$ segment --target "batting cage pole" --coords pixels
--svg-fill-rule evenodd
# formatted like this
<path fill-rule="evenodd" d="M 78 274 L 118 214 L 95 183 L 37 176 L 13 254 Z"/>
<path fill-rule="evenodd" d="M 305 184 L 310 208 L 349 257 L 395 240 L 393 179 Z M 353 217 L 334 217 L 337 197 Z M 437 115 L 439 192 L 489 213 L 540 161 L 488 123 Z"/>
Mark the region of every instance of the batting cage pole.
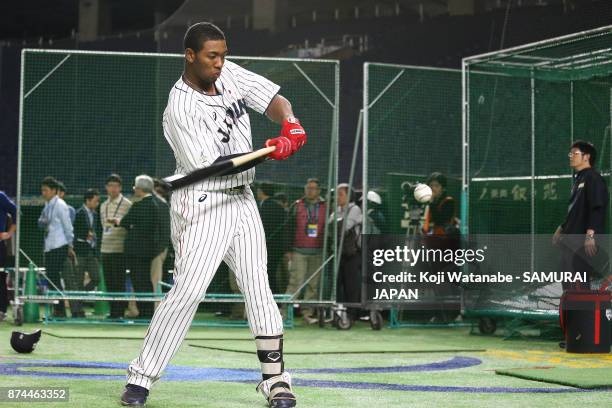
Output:
<path fill-rule="evenodd" d="M 363 191 L 367 193 L 369 186 L 368 174 L 369 162 L 368 158 L 369 136 L 368 128 L 369 124 L 369 91 L 368 87 L 369 81 L 369 71 L 370 63 L 366 62 L 363 69 L 363 107 L 360 111 L 360 118 L 362 118 L 363 134 L 362 138 L 363 142 L 362 155 L 362 179 Z M 368 223 L 367 216 L 363 216 L 362 227 L 363 231 L 368 231 Z M 362 210 L 362 214 L 367 214 L 368 208 L 367 198 L 363 203 Z"/>
<path fill-rule="evenodd" d="M 461 209 L 461 234 L 468 234 L 469 230 L 468 222 L 467 222 L 469 215 L 469 90 L 467 70 L 468 70 L 468 65 L 464 57 L 462 60 L 462 68 L 461 72 L 462 76 L 462 84 L 461 88 L 462 94 L 462 168 Z"/>
<path fill-rule="evenodd" d="M 531 238 L 530 257 L 530 271 L 535 271 L 535 221 L 535 201 L 536 197 L 535 186 L 535 161 L 536 139 L 536 121 L 535 117 L 536 113 L 535 108 L 536 86 L 536 82 L 533 68 L 532 67 L 530 77 L 530 99 L 531 107 L 530 111 L 531 119 L 531 175 L 530 213 L 531 222 L 530 231 Z"/>
<path fill-rule="evenodd" d="M 21 307 L 19 293 L 19 274 L 20 256 L 21 218 L 21 201 L 22 179 L 22 157 L 23 145 L 22 141 L 23 137 L 23 129 L 24 79 L 25 53 L 23 50 L 21 54 L 20 77 L 19 113 L 18 146 L 18 156 L 17 179 L 17 208 L 16 243 L 15 270 L 14 289 L 15 287 L 14 298 L 13 314 L 16 318 L 16 309 Z"/>
<path fill-rule="evenodd" d="M 331 191 L 338 183 L 338 178 L 339 136 L 339 113 L 340 75 L 340 67 L 338 61 L 335 67 L 335 81 L 334 85 L 335 93 L 334 103 L 331 105 L 334 109 L 332 124 L 332 140 L 329 158 L 330 162 L 335 164 L 329 166 L 328 177 L 328 188 L 326 194 L 326 201 L 328 204 L 326 207 L 326 215 L 325 219 L 328 221 L 332 210 L 330 205 Z M 324 266 L 329 258 L 328 255 L 329 227 L 324 229 L 323 250 L 323 263 L 319 278 L 319 301 L 323 301 L 325 279 L 330 280 L 330 277 L 324 272 L 329 269 Z M 337 269 L 334 263 L 331 269 L 331 285 L 330 299 L 335 302 L 336 292 Z M 337 222 L 333 219 L 334 232 L 333 237 L 334 249 L 331 255 L 332 259 L 337 258 L 337 233 Z"/>

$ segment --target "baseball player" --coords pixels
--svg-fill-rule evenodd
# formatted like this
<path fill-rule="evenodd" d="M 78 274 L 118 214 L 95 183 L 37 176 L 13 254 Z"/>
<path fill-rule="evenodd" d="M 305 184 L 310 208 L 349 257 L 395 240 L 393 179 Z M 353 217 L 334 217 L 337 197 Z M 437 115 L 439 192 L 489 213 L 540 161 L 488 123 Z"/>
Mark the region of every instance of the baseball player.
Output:
<path fill-rule="evenodd" d="M 267 254 L 264 231 L 253 194 L 249 186 L 254 180 L 253 165 L 235 169 L 227 174 L 214 177 L 174 192 L 171 199 L 171 220 L 172 240 L 176 252 L 174 285 L 154 313 L 139 356 L 129 364 L 127 382 L 121 401 L 125 406 L 143 406 L 153 383 L 159 379 L 163 370 L 181 345 L 199 304 L 219 265 L 224 261 L 233 271 L 244 298 L 250 328 L 255 338 L 263 379 L 257 388 L 267 400 L 270 407 L 295 407 L 296 399 L 291 389 L 291 376 L 284 371 L 282 319 L 269 286 L 267 271 Z M 176 172 L 184 174 L 240 154 L 253 150 L 248 107 L 282 125 L 280 136 L 266 141 L 265 145 L 277 147 L 268 157 L 277 160 L 287 159 L 306 143 L 305 131 L 294 116 L 289 101 L 277 93 L 280 86 L 225 59 L 227 51 L 224 33 L 211 23 L 197 23 L 187 30 L 184 40 L 185 56 L 184 73 L 171 89 L 163 118 L 164 134 L 176 157 Z"/>

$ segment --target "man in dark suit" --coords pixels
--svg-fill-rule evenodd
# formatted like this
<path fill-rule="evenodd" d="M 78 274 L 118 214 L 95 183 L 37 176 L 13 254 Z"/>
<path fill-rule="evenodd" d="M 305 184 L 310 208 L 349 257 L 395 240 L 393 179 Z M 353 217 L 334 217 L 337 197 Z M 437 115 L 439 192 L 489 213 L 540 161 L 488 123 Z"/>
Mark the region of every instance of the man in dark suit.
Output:
<path fill-rule="evenodd" d="M 74 247 L 77 258 L 77 265 L 80 278 L 87 282 L 84 286 L 84 290 L 93 290 L 99 285 L 99 266 L 97 249 L 99 233 L 98 229 L 99 223 L 98 215 L 96 211 L 100 200 L 100 195 L 98 190 L 94 189 L 88 189 L 84 195 L 84 205 L 76 211 L 74 226 Z"/>
<path fill-rule="evenodd" d="M 156 250 L 156 255 L 151 264 L 151 276 L 152 290 L 156 293 L 158 290 L 159 282 L 163 281 L 163 276 L 164 266 L 167 265 L 166 261 L 169 251 L 172 247 L 170 225 L 170 209 L 168 204 L 170 197 L 169 192 L 163 183 L 158 179 L 154 179 L 154 190 L 152 194 L 158 208 L 158 218 L 156 223 L 157 229 L 157 240 L 158 246 Z M 155 309 L 159 303 L 155 302 Z"/>
<path fill-rule="evenodd" d="M 73 246 L 76 256 L 75 262 L 67 266 L 64 271 L 65 275 L 66 286 L 72 290 L 93 290 L 98 285 L 99 279 L 99 267 L 96 250 L 98 233 L 96 231 L 99 221 L 97 217 L 96 210 L 99 204 L 100 196 L 98 190 L 92 189 L 88 189 L 84 195 L 84 204 L 75 212 Z M 71 301 L 71 305 L 73 310 L 72 317 L 85 317 L 79 301 Z M 83 286 L 86 279 L 87 285 Z"/>
<path fill-rule="evenodd" d="M 268 274 L 271 288 L 273 293 L 277 294 L 285 292 L 287 282 L 282 280 L 278 275 L 278 266 L 281 261 L 285 251 L 284 243 L 286 242 L 286 226 L 287 212 L 279 202 L 272 198 L 274 191 L 273 185 L 268 183 L 262 183 L 257 190 L 257 198 L 259 206 L 259 210 L 266 237 L 266 243 L 268 251 Z"/>
<path fill-rule="evenodd" d="M 274 186 L 269 183 L 263 183 L 257 188 L 256 195 L 259 211 L 264 230 L 268 257 L 267 268 L 268 278 L 271 290 L 273 294 L 284 294 L 287 283 L 287 278 L 280 276 L 281 269 L 279 266 L 285 252 L 285 242 L 287 241 L 286 230 L 286 225 L 287 212 L 280 202 L 272 198 L 274 194 Z M 236 319 L 244 319 L 244 305 L 241 303 L 236 303 L 232 306 L 231 313 L 231 318 Z M 235 278 L 232 274 L 230 277 L 230 286 L 234 294 L 239 294 L 240 290 Z"/>
<path fill-rule="evenodd" d="M 160 247 L 159 238 L 159 204 L 152 194 L 154 186 L 152 178 L 146 175 L 136 176 L 134 188 L 135 197 L 133 205 L 118 226 L 125 228 L 128 234 L 125 243 L 126 264 L 129 270 L 132 283 L 135 293 L 152 293 L 150 270 L 151 262 L 157 255 Z M 137 302 L 140 318 L 151 318 L 153 314 L 153 302 Z"/>

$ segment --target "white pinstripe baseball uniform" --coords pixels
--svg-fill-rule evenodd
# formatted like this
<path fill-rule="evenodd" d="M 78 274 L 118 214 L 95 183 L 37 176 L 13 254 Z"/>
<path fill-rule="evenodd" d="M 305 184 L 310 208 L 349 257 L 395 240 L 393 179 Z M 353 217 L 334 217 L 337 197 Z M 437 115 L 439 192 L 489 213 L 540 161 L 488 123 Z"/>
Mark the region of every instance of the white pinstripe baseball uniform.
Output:
<path fill-rule="evenodd" d="M 283 335 L 282 319 L 269 287 L 267 272 L 267 253 L 264 232 L 256 203 L 249 185 L 254 179 L 255 169 L 251 169 L 237 174 L 215 177 L 177 191 L 171 197 L 171 218 L 172 238 L 176 253 L 174 284 L 154 314 L 139 357 L 132 361 L 128 370 L 128 383 L 142 386 L 148 389 L 159 377 L 180 346 L 203 296 L 221 262 L 225 261 L 234 272 L 239 286 L 244 295 L 249 325 L 254 336 L 265 339 Z M 215 84 L 218 95 L 207 95 L 193 89 L 181 78 L 173 86 L 163 118 L 164 134 L 174 153 L 177 165 L 176 172 L 182 174 L 210 165 L 219 157 L 253 150 L 249 117 L 246 107 L 263 114 L 279 89 L 278 85 L 227 60 Z"/>

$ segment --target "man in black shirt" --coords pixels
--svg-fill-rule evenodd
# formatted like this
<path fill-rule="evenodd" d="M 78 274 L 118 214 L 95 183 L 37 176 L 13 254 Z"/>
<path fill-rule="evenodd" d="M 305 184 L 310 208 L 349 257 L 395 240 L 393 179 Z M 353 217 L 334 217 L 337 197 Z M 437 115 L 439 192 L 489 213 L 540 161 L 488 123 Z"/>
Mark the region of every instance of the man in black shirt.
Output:
<path fill-rule="evenodd" d="M 558 227 L 553 238 L 553 243 L 560 246 L 562 250 L 562 263 L 563 271 L 580 272 L 588 272 L 588 278 L 592 278 L 593 270 L 593 258 L 598 253 L 597 243 L 600 235 L 603 236 L 605 225 L 605 215 L 607 210 L 609 198 L 607 186 L 601 175 L 593 168 L 597 153 L 595 147 L 590 143 L 580 140 L 572 144 L 569 154 L 568 153 L 570 165 L 575 172 L 567 216 L 563 224 Z M 586 289 L 590 287 L 589 283 L 574 285 L 564 284 L 564 289 L 570 289 L 573 285 L 575 289 Z"/>
<path fill-rule="evenodd" d="M 287 283 L 286 281 L 282 281 L 278 275 L 278 266 L 282 259 L 287 241 L 286 229 L 287 212 L 278 201 L 273 198 L 274 192 L 274 186 L 269 183 L 262 183 L 257 190 L 257 194 L 258 206 L 266 238 L 266 244 L 268 251 L 268 276 L 271 289 L 274 294 L 284 293 Z"/>
<path fill-rule="evenodd" d="M 160 213 L 158 201 L 153 195 L 154 183 L 151 177 L 143 174 L 135 178 L 134 189 L 134 195 L 137 199 L 124 217 L 116 225 L 127 229 L 127 235 L 125 243 L 126 264 L 130 271 L 130 276 L 135 293 L 152 293 L 150 270 L 151 262 L 159 253 L 161 247 L 159 243 L 160 235 L 159 231 Z M 137 302 L 141 318 L 151 318 L 154 310 L 153 302 Z"/>

